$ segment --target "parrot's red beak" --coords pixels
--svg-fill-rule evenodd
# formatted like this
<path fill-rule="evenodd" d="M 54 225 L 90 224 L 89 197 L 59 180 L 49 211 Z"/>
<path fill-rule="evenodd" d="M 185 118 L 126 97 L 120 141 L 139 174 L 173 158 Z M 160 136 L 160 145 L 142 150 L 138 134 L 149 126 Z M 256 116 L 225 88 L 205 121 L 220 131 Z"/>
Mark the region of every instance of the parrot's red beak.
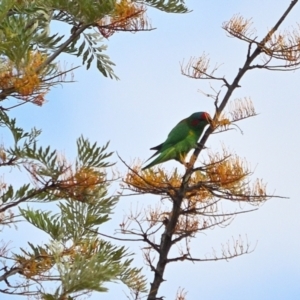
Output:
<path fill-rule="evenodd" d="M 210 125 L 214 122 L 213 121 L 209 114 L 208 113 L 204 113 L 204 116 L 203 117 L 207 120 Z"/>

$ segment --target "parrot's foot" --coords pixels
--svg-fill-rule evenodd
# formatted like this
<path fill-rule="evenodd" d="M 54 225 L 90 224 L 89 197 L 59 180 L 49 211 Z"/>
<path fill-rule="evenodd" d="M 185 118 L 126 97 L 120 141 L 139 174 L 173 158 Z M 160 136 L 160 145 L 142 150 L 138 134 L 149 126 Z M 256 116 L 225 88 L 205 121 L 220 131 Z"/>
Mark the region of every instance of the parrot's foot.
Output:
<path fill-rule="evenodd" d="M 189 162 L 185 162 L 183 163 L 186 169 L 189 169 L 190 167 L 190 163 Z"/>
<path fill-rule="evenodd" d="M 189 162 L 185 162 L 184 165 L 186 169 L 186 170 L 191 169 L 193 169 L 194 164 Z"/>

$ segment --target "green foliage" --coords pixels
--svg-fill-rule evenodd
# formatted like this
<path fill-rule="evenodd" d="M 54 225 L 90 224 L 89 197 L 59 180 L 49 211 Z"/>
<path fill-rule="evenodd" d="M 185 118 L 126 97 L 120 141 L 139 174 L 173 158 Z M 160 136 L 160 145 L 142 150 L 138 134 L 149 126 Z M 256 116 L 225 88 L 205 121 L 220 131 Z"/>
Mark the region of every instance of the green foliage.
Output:
<path fill-rule="evenodd" d="M 38 50 L 46 54 L 50 57 L 55 57 L 62 52 L 81 56 L 83 48 L 78 49 L 74 46 L 79 40 L 79 34 L 75 31 L 72 28 L 79 28 L 84 25 L 86 29 L 95 27 L 95 22 L 113 11 L 115 1 L 95 1 L 85 0 L 73 2 L 62 0 L 54 1 L 33 1 L 28 3 L 22 7 L 13 5 L 12 1 L 1 4 L 0 12 L 3 17 L 0 22 L 0 35 L 2 42 L 0 48 L 0 55 L 12 61 L 18 66 L 28 54 L 31 50 Z M 111 67 L 115 65 L 110 61 L 108 56 L 102 53 L 107 47 L 102 44 L 102 39 L 99 33 L 93 31 L 85 34 L 84 36 L 88 46 L 83 57 L 83 62 L 89 68 L 94 58 L 96 57 L 96 65 L 103 75 L 116 78 Z M 54 21 L 60 21 L 72 25 L 71 29 L 72 33 L 70 37 L 67 41 L 63 41 L 64 35 L 57 33 L 50 35 L 50 24 Z"/>
<path fill-rule="evenodd" d="M 85 140 L 82 136 L 78 139 L 77 143 L 78 159 L 76 163 L 78 165 L 85 165 L 89 167 L 97 167 L 95 168 L 108 167 L 112 165 L 105 162 L 104 161 L 104 160 L 111 156 L 113 152 L 107 153 L 105 153 L 108 147 L 109 143 L 102 147 L 98 147 L 96 142 L 92 146 L 90 143 L 86 138 Z"/>
<path fill-rule="evenodd" d="M 55 11 L 54 19 L 61 21 L 68 21 L 69 25 L 74 25 L 76 22 L 87 23 L 87 24 L 95 22 L 95 20 L 100 19 L 106 15 L 111 14 L 115 8 L 116 0 L 80 0 L 73 2 L 66 0 L 49 0 L 49 6 L 53 7 Z"/>
<path fill-rule="evenodd" d="M 50 235 L 52 239 L 59 239 L 62 233 L 61 226 L 60 218 L 58 214 L 52 214 L 52 216 L 50 211 L 48 211 L 48 212 L 40 210 L 34 210 L 29 208 L 25 209 L 19 208 L 21 215 L 29 222 L 33 225 L 41 230 L 42 230 Z"/>
<path fill-rule="evenodd" d="M 187 7 L 185 5 L 185 1 L 181 0 L 145 0 L 143 1 L 136 1 L 139 2 L 143 2 L 148 5 L 165 12 L 172 13 L 185 13 L 189 12 Z"/>
<path fill-rule="evenodd" d="M 99 239 L 99 227 L 109 220 L 114 208 L 118 201 L 118 197 L 108 195 L 109 182 L 106 177 L 106 169 L 113 165 L 107 161 L 111 156 L 113 152 L 107 152 L 108 144 L 100 146 L 81 136 L 77 141 L 77 157 L 73 166 L 59 156 L 56 150 L 51 150 L 50 146 L 44 147 L 38 146 L 37 139 L 42 131 L 34 129 L 28 132 L 16 125 L 16 120 L 11 118 L 4 112 L 0 110 L 0 126 L 7 128 L 12 137 L 12 146 L 1 148 L 1 166 L 8 165 L 14 168 L 27 171 L 33 180 L 31 184 L 25 184 L 17 188 L 9 184 L 2 190 L 0 212 L 4 212 L 22 203 L 35 202 L 57 201 L 58 213 L 29 207 L 25 208 L 19 207 L 20 216 L 38 229 L 48 234 L 50 239 L 48 243 L 42 246 L 28 242 L 30 250 L 20 249 L 20 254 L 13 254 L 13 258 L 28 282 L 37 280 L 38 276 L 43 275 L 45 280 L 55 277 L 60 284 L 54 294 L 46 293 L 42 295 L 46 299 L 62 299 L 66 294 L 69 298 L 76 297 L 76 293 L 90 291 L 106 292 L 105 283 L 109 281 L 121 281 L 131 289 L 137 289 L 140 293 L 146 290 L 146 280 L 141 274 L 141 270 L 130 267 L 132 260 L 128 258 L 129 254 L 124 247 L 117 247 L 106 241 Z"/>
<path fill-rule="evenodd" d="M 43 53 L 48 56 L 48 60 L 43 66 L 43 68 L 47 67 L 59 54 L 63 52 L 81 57 L 84 65 L 89 69 L 93 61 L 100 72 L 106 77 L 118 79 L 111 68 L 115 65 L 105 53 L 107 46 L 103 44 L 103 38 L 97 27 L 97 22 L 105 17 L 115 15 L 116 0 L 80 0 L 75 2 L 66 0 L 26 1 L 18 2 L 20 1 L 1 1 L 0 8 L 0 37 L 2 42 L 0 48 L 0 54 L 5 59 L 14 62 L 18 67 L 29 54 L 29 51 L 35 50 Z M 166 12 L 179 13 L 184 13 L 188 11 L 182 0 L 171 0 L 167 1 L 155 0 L 146 0 L 144 1 L 136 1 Z M 69 37 L 59 33 L 50 34 L 50 26 L 54 21 L 63 23 L 70 26 L 70 33 Z M 38 67 L 37 71 L 42 71 Z"/>
<path fill-rule="evenodd" d="M 120 273 L 124 272 L 128 267 L 132 261 L 127 259 L 125 262 L 121 262 L 127 255 L 124 247 L 118 247 L 112 246 L 109 242 L 101 241 L 97 244 L 98 250 L 95 255 L 92 255 L 90 259 L 86 259 L 83 255 L 79 254 L 74 255 L 72 264 L 63 262 L 58 265 L 58 271 L 62 280 L 62 285 L 64 289 L 68 294 L 80 291 L 83 289 L 92 290 L 103 292 L 108 291 L 102 284 L 106 282 L 118 279 Z M 87 250 L 92 253 L 92 248 Z"/>
<path fill-rule="evenodd" d="M 116 197 L 106 197 L 106 193 L 104 190 L 100 197 L 96 203 L 92 204 L 77 202 L 73 201 L 59 202 L 58 206 L 60 210 L 60 214 L 53 214 L 49 211 L 35 210 L 29 208 L 25 209 L 19 208 L 22 215 L 25 219 L 36 227 L 42 230 L 51 236 L 51 238 L 61 241 L 66 241 L 70 239 L 75 241 L 79 241 L 83 235 L 88 235 L 93 234 L 97 231 L 95 226 L 101 225 L 109 220 L 109 215 L 112 211 L 118 200 Z"/>
<path fill-rule="evenodd" d="M 61 284 L 51 298 L 50 294 L 45 295 L 45 299 L 58 299 L 63 294 L 70 294 L 86 290 L 91 290 L 101 292 L 106 292 L 105 282 L 112 281 L 121 281 L 130 288 L 142 292 L 146 292 L 146 280 L 141 274 L 141 269 L 134 268 L 130 267 L 132 260 L 127 257 L 130 255 L 124 247 L 118 247 L 114 246 L 109 242 L 97 238 L 98 226 L 108 221 L 114 207 L 118 200 L 118 197 L 107 197 L 105 185 L 103 185 L 98 188 L 100 194 L 98 200 L 92 204 L 73 201 L 59 202 L 58 205 L 60 213 L 53 214 L 49 211 L 34 210 L 29 208 L 25 209 L 20 209 L 21 215 L 29 222 L 50 235 L 51 241 L 43 247 L 36 247 L 29 243 L 31 253 L 21 249 L 25 256 L 19 255 L 16 256 L 17 260 L 23 260 L 27 257 L 36 258 L 48 255 L 56 266 L 58 274 L 61 279 Z M 84 144 L 89 144 L 87 140 Z"/>
<path fill-rule="evenodd" d="M 37 7 L 34 9 L 19 11 L 15 11 L 3 18 L 0 24 L 0 35 L 2 39 L 2 46 L 0 49 L 0 53 L 8 58 L 18 66 L 24 58 L 28 55 L 28 51 L 34 49 L 43 48 L 43 50 L 47 50 L 47 48 L 52 47 L 59 42 L 61 38 L 56 38 L 56 36 L 48 37 L 49 16 L 41 7 Z"/>
<path fill-rule="evenodd" d="M 109 57 L 101 52 L 105 51 L 108 47 L 105 45 L 98 46 L 103 39 L 98 33 L 94 32 L 95 33 L 83 33 L 84 40 L 78 48 L 76 48 L 78 41 L 74 41 L 74 42 L 71 46 L 72 51 L 78 56 L 82 56 L 82 62 L 84 66 L 86 63 L 86 68 L 89 69 L 96 56 L 98 70 L 106 77 L 114 78 L 119 79 L 113 72 L 112 66 L 116 65 L 110 61 Z"/>
<path fill-rule="evenodd" d="M 16 119 L 14 118 L 9 118 L 9 117 L 4 111 L 0 110 L 0 126 L 3 127 L 7 127 L 12 135 L 14 140 L 14 144 L 15 146 L 14 151 L 12 148 L 9 150 L 12 155 L 14 152 L 18 153 L 18 149 L 17 144 L 23 139 L 25 139 L 23 146 L 27 146 L 31 145 L 36 138 L 40 135 L 41 131 L 34 128 L 29 132 L 24 131 L 21 127 L 17 127 L 16 124 Z M 23 148 L 24 147 L 19 147 L 19 148 Z"/>

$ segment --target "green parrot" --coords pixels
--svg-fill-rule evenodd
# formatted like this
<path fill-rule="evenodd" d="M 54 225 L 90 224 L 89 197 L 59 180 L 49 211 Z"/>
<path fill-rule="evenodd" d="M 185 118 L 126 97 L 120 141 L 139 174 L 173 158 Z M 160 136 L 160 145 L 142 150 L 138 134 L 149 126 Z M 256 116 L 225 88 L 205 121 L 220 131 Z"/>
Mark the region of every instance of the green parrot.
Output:
<path fill-rule="evenodd" d="M 185 160 L 186 156 L 191 149 L 196 147 L 196 145 L 205 127 L 210 124 L 212 120 L 209 114 L 205 112 L 196 112 L 187 118 L 181 121 L 172 129 L 167 138 L 165 142 L 157 146 L 150 149 L 151 150 L 157 150 L 147 161 L 158 154 L 159 156 L 146 166 L 141 169 L 144 170 L 153 166 L 157 164 L 162 163 L 169 160 L 174 159 L 185 165 Z"/>

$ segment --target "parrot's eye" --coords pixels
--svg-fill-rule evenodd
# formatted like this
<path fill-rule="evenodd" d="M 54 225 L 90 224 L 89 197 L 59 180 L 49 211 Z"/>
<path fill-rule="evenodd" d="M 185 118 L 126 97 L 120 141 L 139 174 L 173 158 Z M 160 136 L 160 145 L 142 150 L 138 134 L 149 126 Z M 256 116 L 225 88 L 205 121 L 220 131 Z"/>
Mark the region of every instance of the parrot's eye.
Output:
<path fill-rule="evenodd" d="M 202 120 L 206 120 L 210 119 L 209 115 L 207 113 L 203 113 L 201 117 Z"/>

